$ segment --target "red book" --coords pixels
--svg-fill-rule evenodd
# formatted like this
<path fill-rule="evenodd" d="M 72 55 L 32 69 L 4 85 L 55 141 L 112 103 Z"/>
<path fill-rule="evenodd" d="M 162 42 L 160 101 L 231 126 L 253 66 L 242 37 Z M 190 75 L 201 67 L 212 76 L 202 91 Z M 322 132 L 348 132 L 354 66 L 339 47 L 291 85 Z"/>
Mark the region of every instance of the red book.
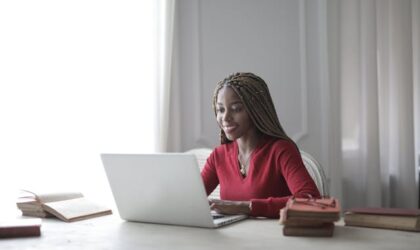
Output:
<path fill-rule="evenodd" d="M 283 235 L 288 236 L 304 236 L 327 237 L 333 236 L 334 226 L 334 222 L 340 219 L 340 206 L 338 200 L 334 198 L 322 198 L 318 199 L 312 198 L 290 198 L 283 209 L 280 210 L 280 223 L 284 225 L 283 230 Z"/>
<path fill-rule="evenodd" d="M 283 227 L 283 235 L 288 236 L 295 236 L 316 237 L 331 237 L 333 236 L 334 228 L 334 223 L 324 223 L 323 225 L 316 227 L 301 227 L 297 226 L 297 227 L 293 226 L 289 226 L 287 225 Z"/>
<path fill-rule="evenodd" d="M 323 222 L 331 222 L 338 221 L 340 217 L 340 206 L 338 200 L 334 198 L 322 198 L 318 199 L 310 198 L 290 198 L 285 207 L 285 211 L 280 215 L 283 215 L 284 219 L 283 221 L 287 220 L 291 220 L 295 218 L 300 220 L 309 219 L 311 220 L 316 219 Z"/>
<path fill-rule="evenodd" d="M 40 231 L 41 224 L 41 220 L 39 219 L 12 219 L 14 220 L 0 221 L 0 238 L 23 237 L 36 236 L 40 236 L 41 234 L 41 229 Z"/>

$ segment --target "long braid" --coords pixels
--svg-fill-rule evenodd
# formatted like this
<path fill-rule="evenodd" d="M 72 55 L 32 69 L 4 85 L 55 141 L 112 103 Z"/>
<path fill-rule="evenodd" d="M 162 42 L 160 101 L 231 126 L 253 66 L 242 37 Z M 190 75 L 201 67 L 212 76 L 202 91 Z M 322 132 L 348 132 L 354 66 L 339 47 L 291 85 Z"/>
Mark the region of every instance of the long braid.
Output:
<path fill-rule="evenodd" d="M 230 75 L 226 78 L 218 83 L 214 92 L 213 99 L 213 108 L 216 116 L 216 110 L 217 96 L 219 92 L 223 87 L 228 86 L 232 88 L 239 97 L 244 105 L 251 119 L 259 131 L 264 134 L 286 140 L 292 141 L 287 135 L 283 129 L 279 121 L 268 87 L 263 79 L 252 73 L 236 73 Z M 221 143 L 224 144 L 231 141 L 226 136 L 223 130 L 221 128 L 220 137 Z"/>

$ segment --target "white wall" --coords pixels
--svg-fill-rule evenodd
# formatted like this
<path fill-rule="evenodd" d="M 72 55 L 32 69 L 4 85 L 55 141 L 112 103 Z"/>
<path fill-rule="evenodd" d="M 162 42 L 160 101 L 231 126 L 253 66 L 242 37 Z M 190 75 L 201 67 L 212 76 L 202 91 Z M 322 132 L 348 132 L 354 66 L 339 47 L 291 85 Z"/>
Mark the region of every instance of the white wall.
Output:
<path fill-rule="evenodd" d="M 180 126 L 172 132 L 173 138 L 180 139 L 180 143 L 173 143 L 172 150 L 185 150 L 196 147 L 213 147 L 218 145 L 219 132 L 211 106 L 213 91 L 216 83 L 231 73 L 239 71 L 250 71 L 262 77 L 268 83 L 280 121 L 288 134 L 297 142 L 299 146 L 316 157 L 324 166 L 328 175 L 329 155 L 328 150 L 331 133 L 327 130 L 330 119 L 330 110 L 327 106 L 329 101 L 327 74 L 326 19 L 326 10 L 324 1 L 266 0 L 262 1 L 246 0 L 216 0 L 210 1 L 180 0 L 177 7 L 177 41 L 179 53 L 176 57 L 178 67 L 176 71 L 175 91 L 179 91 L 181 98 L 174 101 L 174 111 L 180 111 Z"/>

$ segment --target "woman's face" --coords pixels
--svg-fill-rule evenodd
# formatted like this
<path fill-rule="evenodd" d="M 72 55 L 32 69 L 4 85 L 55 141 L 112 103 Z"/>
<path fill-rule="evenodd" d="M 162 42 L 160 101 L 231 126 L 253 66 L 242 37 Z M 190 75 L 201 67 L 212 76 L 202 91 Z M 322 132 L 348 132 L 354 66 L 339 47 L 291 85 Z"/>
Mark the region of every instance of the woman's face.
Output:
<path fill-rule="evenodd" d="M 217 121 L 220 127 L 225 133 L 228 139 L 232 141 L 237 139 L 251 134 L 256 132 L 256 129 L 246 110 L 244 105 L 238 96 L 231 87 L 226 87 L 226 86 L 219 90 L 217 97 L 216 110 L 216 115 Z"/>

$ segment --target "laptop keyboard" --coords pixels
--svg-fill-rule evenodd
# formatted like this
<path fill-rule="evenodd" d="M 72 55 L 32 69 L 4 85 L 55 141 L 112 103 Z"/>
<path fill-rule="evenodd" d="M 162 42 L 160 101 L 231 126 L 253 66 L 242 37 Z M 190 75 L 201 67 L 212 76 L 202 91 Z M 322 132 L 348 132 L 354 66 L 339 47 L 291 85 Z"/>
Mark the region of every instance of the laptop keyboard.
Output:
<path fill-rule="evenodd" d="M 225 216 L 226 215 L 218 214 L 212 214 L 212 218 L 215 219 L 224 218 Z"/>

